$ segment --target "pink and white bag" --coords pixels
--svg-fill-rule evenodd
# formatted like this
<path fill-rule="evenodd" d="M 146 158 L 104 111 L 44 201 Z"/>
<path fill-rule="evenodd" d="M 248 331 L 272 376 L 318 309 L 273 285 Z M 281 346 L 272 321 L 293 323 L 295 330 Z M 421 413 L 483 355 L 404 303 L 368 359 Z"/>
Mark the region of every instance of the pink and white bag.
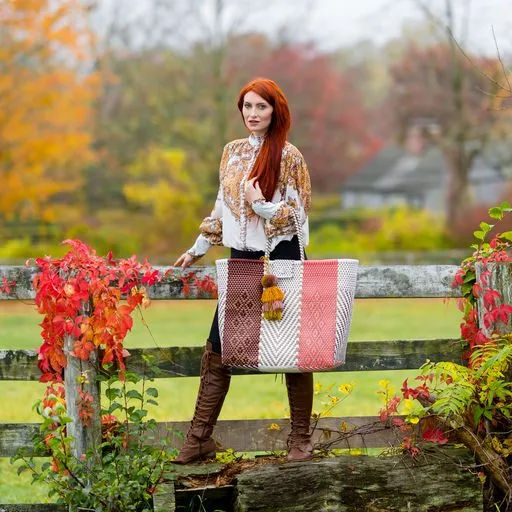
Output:
<path fill-rule="evenodd" d="M 218 311 L 223 364 L 233 367 L 258 370 L 264 372 L 308 372 L 329 370 L 344 364 L 357 278 L 358 259 L 299 260 L 268 260 L 271 245 L 268 241 L 265 253 L 265 260 L 235 259 L 222 259 L 216 261 L 219 300 Z M 282 310 L 282 319 L 267 319 L 263 311 L 262 295 L 263 289 L 262 278 L 270 272 L 277 277 L 277 283 L 285 298 L 277 302 Z M 301 254 L 304 255 L 302 233 L 295 219 Z"/>

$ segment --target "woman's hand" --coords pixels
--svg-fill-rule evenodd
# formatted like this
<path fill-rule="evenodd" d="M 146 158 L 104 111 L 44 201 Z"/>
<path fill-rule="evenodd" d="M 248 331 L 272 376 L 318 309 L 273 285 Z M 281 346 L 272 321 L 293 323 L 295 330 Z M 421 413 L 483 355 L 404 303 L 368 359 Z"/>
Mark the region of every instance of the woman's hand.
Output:
<path fill-rule="evenodd" d="M 258 182 L 256 182 L 257 177 L 246 181 L 245 190 L 245 197 L 246 201 L 250 204 L 255 201 L 260 199 L 264 199 L 264 197 Z"/>
<path fill-rule="evenodd" d="M 190 266 L 199 260 L 202 256 L 193 256 L 187 252 L 185 252 L 177 259 L 173 266 L 178 267 L 182 267 L 180 268 L 184 269 Z"/>

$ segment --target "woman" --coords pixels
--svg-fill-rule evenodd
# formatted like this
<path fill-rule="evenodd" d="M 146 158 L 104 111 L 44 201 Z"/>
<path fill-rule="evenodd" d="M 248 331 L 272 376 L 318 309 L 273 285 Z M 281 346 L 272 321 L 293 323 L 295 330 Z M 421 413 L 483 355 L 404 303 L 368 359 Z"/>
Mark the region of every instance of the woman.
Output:
<path fill-rule="evenodd" d="M 249 82 L 239 93 L 238 104 L 245 125 L 250 132 L 249 138 L 232 141 L 225 146 L 220 165 L 220 185 L 214 208 L 209 217 L 205 218 L 200 227 L 201 232 L 192 248 L 180 256 L 174 265 L 186 268 L 197 261 L 213 244 L 231 247 L 231 258 L 259 259 L 264 253 L 267 238 L 271 239 L 271 259 L 300 259 L 300 251 L 292 216 L 293 209 L 298 214 L 303 231 L 304 245 L 308 242 L 308 215 L 311 191 L 308 169 L 301 153 L 286 140 L 290 125 L 290 113 L 287 101 L 279 86 L 271 80 L 261 78 Z M 175 462 L 184 464 L 216 455 L 216 444 L 211 436 L 230 384 L 230 370 L 221 363 L 221 347 L 218 323 L 218 316 L 216 312 L 201 364 L 200 383 L 194 416 L 184 444 Z M 313 377 L 311 373 L 285 374 L 291 415 L 291 432 L 288 438 L 288 459 L 294 461 L 311 459 L 310 419 L 313 395 Z"/>

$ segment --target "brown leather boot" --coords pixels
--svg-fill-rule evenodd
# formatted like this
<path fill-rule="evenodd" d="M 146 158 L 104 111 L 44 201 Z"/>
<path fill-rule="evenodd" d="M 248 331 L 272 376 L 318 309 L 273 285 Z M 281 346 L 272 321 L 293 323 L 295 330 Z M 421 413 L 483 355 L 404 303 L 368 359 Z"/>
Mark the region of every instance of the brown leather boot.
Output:
<path fill-rule="evenodd" d="M 313 373 L 289 373 L 285 375 L 290 408 L 291 424 L 291 431 L 288 437 L 288 461 L 303 461 L 311 459 L 313 448 L 311 441 L 310 422 L 313 399 Z"/>
<path fill-rule="evenodd" d="M 186 464 L 206 458 L 215 457 L 217 445 L 211 436 L 230 384 L 231 374 L 230 369 L 221 363 L 221 355 L 213 352 L 211 343 L 207 342 L 201 363 L 200 378 L 200 383 L 194 415 L 183 446 L 178 456 L 173 462 L 180 464 Z"/>

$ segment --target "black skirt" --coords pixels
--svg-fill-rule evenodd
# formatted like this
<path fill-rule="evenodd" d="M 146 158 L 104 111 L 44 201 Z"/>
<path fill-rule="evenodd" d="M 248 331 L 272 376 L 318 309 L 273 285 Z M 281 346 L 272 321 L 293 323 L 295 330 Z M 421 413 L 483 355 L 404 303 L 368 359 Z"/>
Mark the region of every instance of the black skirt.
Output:
<path fill-rule="evenodd" d="M 278 243 L 278 244 L 270 254 L 270 259 L 300 260 L 300 248 L 297 235 L 295 236 L 289 241 L 285 240 Z M 221 345 L 218 321 L 218 306 L 217 308 L 212 323 L 208 339 L 212 344 L 212 351 L 219 354 L 221 353 Z M 259 259 L 264 255 L 264 251 L 242 251 L 232 248 L 230 256 L 232 258 L 251 259 Z M 303 258 L 307 259 L 305 253 Z"/>

